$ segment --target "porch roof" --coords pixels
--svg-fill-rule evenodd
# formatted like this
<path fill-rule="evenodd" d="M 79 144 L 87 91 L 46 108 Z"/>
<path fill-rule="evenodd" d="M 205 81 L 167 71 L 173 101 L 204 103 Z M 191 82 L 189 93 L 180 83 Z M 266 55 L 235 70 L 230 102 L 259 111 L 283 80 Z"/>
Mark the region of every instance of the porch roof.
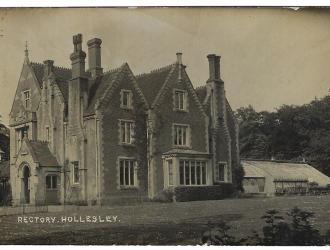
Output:
<path fill-rule="evenodd" d="M 47 142 L 35 141 L 28 141 L 27 144 L 29 147 L 31 151 L 31 154 L 34 160 L 34 161 L 38 162 L 40 166 L 48 167 L 51 166 L 60 166 L 56 158 L 51 152 L 49 149 L 48 144 Z"/>

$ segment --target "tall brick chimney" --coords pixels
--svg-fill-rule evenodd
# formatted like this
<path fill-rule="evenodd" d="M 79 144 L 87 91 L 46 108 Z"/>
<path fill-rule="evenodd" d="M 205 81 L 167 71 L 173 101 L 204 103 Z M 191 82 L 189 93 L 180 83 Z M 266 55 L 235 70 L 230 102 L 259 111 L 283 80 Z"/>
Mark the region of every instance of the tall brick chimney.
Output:
<path fill-rule="evenodd" d="M 53 60 L 46 60 L 42 63 L 44 63 L 44 77 L 46 77 L 50 75 L 50 73 L 52 73 L 53 72 L 54 62 Z"/>
<path fill-rule="evenodd" d="M 102 67 L 101 66 L 101 46 L 102 40 L 98 38 L 93 38 L 87 42 L 88 48 L 88 55 L 89 71 L 90 71 L 93 78 L 102 75 L 103 71 Z"/>
<path fill-rule="evenodd" d="M 70 56 L 70 57 L 72 64 L 72 78 L 83 77 L 85 76 L 85 62 L 86 54 L 82 49 L 82 35 L 80 34 L 78 34 L 74 36 L 73 37 L 74 50 L 73 52 Z"/>
<path fill-rule="evenodd" d="M 182 54 L 181 52 L 177 52 L 176 54 L 177 58 L 177 63 L 179 67 L 178 68 L 178 80 L 181 81 L 182 79 Z"/>
<path fill-rule="evenodd" d="M 220 56 L 218 56 L 214 54 L 207 55 L 207 56 L 209 63 L 209 78 L 207 81 L 207 88 L 209 93 L 211 97 L 211 115 L 213 126 L 217 127 L 215 125 L 219 122 L 219 118 L 222 121 L 226 120 L 226 99 L 224 86 L 224 82 L 221 80 L 220 75 Z"/>
<path fill-rule="evenodd" d="M 221 57 L 214 54 L 210 54 L 207 56 L 209 63 L 209 77 L 208 81 L 220 80 L 220 59 Z"/>
<path fill-rule="evenodd" d="M 85 63 L 86 53 L 82 49 L 82 34 L 78 34 L 73 36 L 73 40 L 74 50 L 70 57 L 72 64 L 72 78 L 69 83 L 68 108 L 68 131 L 72 134 L 77 134 L 82 133 L 81 124 L 83 113 L 84 108 L 88 105 L 87 101 L 88 97 L 88 80 L 87 76 L 85 72 Z"/>

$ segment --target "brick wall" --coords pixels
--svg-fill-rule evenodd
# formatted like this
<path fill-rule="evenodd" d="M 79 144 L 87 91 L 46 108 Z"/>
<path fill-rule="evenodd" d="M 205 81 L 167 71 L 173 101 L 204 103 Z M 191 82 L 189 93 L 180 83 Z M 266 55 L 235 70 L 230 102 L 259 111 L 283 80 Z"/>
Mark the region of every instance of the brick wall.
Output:
<path fill-rule="evenodd" d="M 191 92 L 186 74 L 183 74 L 183 82 L 179 83 L 178 80 L 178 69 L 176 69 L 168 80 L 167 88 L 163 97 L 156 107 L 154 111 L 156 121 L 154 133 L 154 142 L 155 144 L 153 154 L 155 164 L 154 166 L 155 190 L 156 194 L 164 189 L 164 182 L 162 158 L 162 154 L 173 148 L 173 140 L 172 133 L 173 135 L 172 124 L 174 123 L 189 124 L 191 131 L 191 149 L 202 152 L 207 152 L 207 136 L 206 134 L 207 126 L 205 118 L 199 108 L 194 97 Z M 188 112 L 183 112 L 173 111 L 173 89 L 180 89 L 187 90 L 189 103 L 188 104 Z"/>
<path fill-rule="evenodd" d="M 119 83 L 112 87 L 112 93 L 106 97 L 106 109 L 102 112 L 101 131 L 101 165 L 103 162 L 102 171 L 102 190 L 101 194 L 103 204 L 111 204 L 119 202 L 119 197 L 121 200 L 130 199 L 141 199 L 147 195 L 147 184 L 148 180 L 147 167 L 147 155 L 146 151 L 147 147 L 146 142 L 146 123 L 145 110 L 142 105 L 143 101 L 134 87 L 132 80 L 126 73 L 120 77 L 121 79 Z M 120 189 L 119 184 L 118 157 L 133 157 L 139 162 L 137 173 L 139 185 L 137 189 Z M 119 119 L 134 120 L 136 123 L 135 127 L 136 135 L 135 141 L 139 141 L 137 145 L 119 145 Z M 131 90 L 133 94 L 133 110 L 120 109 L 120 93 L 121 89 Z M 139 133 L 136 131 L 143 131 Z"/>

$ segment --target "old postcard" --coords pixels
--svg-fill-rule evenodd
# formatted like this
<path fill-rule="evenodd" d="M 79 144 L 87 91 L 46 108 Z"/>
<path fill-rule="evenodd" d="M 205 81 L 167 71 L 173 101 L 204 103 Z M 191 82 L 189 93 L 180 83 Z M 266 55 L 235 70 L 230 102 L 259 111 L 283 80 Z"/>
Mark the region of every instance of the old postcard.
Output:
<path fill-rule="evenodd" d="M 201 8 L 2 8 L 0 12 L 0 245 L 221 245 L 301 246 L 328 245 L 330 241 L 330 105 L 330 76 L 329 72 L 330 50 L 330 9 L 272 8 Z"/>

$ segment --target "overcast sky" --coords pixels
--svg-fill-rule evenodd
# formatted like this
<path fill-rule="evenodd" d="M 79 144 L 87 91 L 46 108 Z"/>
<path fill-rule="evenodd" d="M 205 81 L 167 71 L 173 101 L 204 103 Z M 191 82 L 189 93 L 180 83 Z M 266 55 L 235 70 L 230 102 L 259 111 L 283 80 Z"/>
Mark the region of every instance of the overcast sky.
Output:
<path fill-rule="evenodd" d="M 82 32 L 85 52 L 87 40 L 97 37 L 102 39 L 102 65 L 105 70 L 120 66 L 124 62 L 128 63 L 135 74 L 146 72 L 173 63 L 176 59 L 175 52 L 183 52 L 183 63 L 187 65 L 187 71 L 195 87 L 204 84 L 208 77 L 208 65 L 206 54 L 213 53 L 221 55 L 221 74 L 224 81 L 227 95 L 233 109 L 251 104 L 256 110 L 273 110 L 283 104 L 299 104 L 308 103 L 316 97 L 322 97 L 327 94 L 330 88 L 330 11 L 309 10 L 297 11 L 285 9 L 258 9 L 248 8 L 244 9 L 218 8 L 175 8 L 103 9 L 96 8 L 92 9 L 0 9 L 0 113 L 4 122 L 8 124 L 8 117 L 24 59 L 24 44 L 28 41 L 30 61 L 41 62 L 47 59 L 53 59 L 58 66 L 70 67 L 70 54 L 73 50 L 72 35 Z"/>

